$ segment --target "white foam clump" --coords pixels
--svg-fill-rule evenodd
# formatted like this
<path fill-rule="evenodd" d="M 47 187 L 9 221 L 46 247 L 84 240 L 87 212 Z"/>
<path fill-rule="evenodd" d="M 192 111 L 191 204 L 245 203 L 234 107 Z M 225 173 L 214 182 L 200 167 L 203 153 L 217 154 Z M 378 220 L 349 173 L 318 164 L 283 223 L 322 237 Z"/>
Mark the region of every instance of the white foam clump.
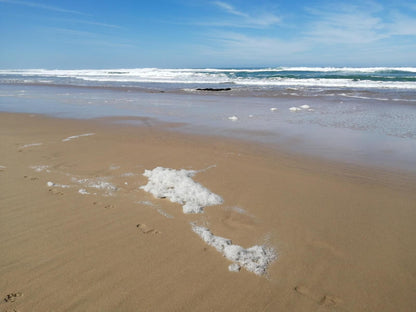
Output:
<path fill-rule="evenodd" d="M 39 165 L 35 166 L 31 166 L 30 168 L 36 171 L 36 172 L 40 172 L 44 171 L 49 172 L 51 171 L 47 169 L 50 167 L 47 165 Z"/>
<path fill-rule="evenodd" d="M 240 267 L 244 267 L 245 269 L 258 275 L 263 275 L 265 274 L 270 263 L 274 261 L 277 257 L 275 252 L 272 248 L 256 245 L 246 249 L 238 245 L 234 245 L 231 240 L 221 237 L 213 235 L 209 229 L 192 224 L 192 230 L 197 234 L 208 244 L 223 254 L 223 256 L 234 263 L 229 266 L 229 270 L 235 272 L 239 271 Z"/>
<path fill-rule="evenodd" d="M 238 263 L 234 263 L 230 265 L 229 265 L 228 269 L 230 270 L 228 271 L 235 272 L 239 272 L 241 268 L 241 267 Z"/>
<path fill-rule="evenodd" d="M 276 107 L 272 107 L 271 109 L 270 107 L 270 111 L 276 111 L 278 109 Z"/>
<path fill-rule="evenodd" d="M 142 174 L 148 178 L 148 183 L 140 188 L 158 198 L 168 198 L 169 200 L 183 205 L 183 213 L 203 213 L 203 208 L 207 206 L 222 204 L 223 200 L 220 196 L 213 193 L 200 184 L 192 180 L 192 178 L 198 171 L 184 169 L 178 170 L 160 167 L 157 167 L 152 170 L 147 170 Z"/>
<path fill-rule="evenodd" d="M 29 143 L 31 144 L 26 144 L 21 146 L 20 148 L 25 148 L 37 146 L 43 145 L 43 143 Z"/>
<path fill-rule="evenodd" d="M 92 188 L 103 189 L 111 191 L 116 191 L 117 189 L 117 187 L 116 187 L 110 183 L 105 181 L 99 180 L 83 179 L 79 179 L 78 182 Z"/>
<path fill-rule="evenodd" d="M 232 121 L 237 121 L 238 119 L 238 117 L 234 115 L 227 118 Z"/>
<path fill-rule="evenodd" d="M 64 188 L 68 188 L 72 187 L 69 185 L 59 184 L 53 183 L 55 182 L 48 181 L 47 184 L 48 187 L 57 187 Z"/>
<path fill-rule="evenodd" d="M 79 193 L 83 195 L 89 195 L 90 194 L 87 190 L 82 188 L 83 189 L 79 189 L 78 192 Z"/>
<path fill-rule="evenodd" d="M 74 139 L 81 137 L 90 136 L 95 135 L 95 133 L 84 133 L 86 134 L 77 135 L 68 137 L 62 140 L 62 142 L 66 142 L 71 140 Z"/>
<path fill-rule="evenodd" d="M 302 105 L 299 107 L 290 107 L 289 110 L 293 112 L 295 112 L 303 110 L 313 111 L 313 110 L 309 105 L 305 104 L 303 105 Z"/>
<path fill-rule="evenodd" d="M 117 187 L 112 184 L 108 182 L 103 178 L 98 177 L 96 178 L 87 179 L 89 178 L 81 179 L 72 178 L 72 182 L 76 182 L 90 188 L 94 188 L 102 190 L 108 195 L 113 195 L 112 191 L 117 191 L 118 189 Z"/>

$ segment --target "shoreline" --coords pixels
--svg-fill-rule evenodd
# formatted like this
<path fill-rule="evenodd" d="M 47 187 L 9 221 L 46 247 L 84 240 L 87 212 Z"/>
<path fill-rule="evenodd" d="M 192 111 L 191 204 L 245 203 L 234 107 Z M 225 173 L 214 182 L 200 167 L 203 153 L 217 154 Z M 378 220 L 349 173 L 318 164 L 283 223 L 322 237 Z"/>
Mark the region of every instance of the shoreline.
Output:
<path fill-rule="evenodd" d="M 255 141 L 251 139 L 198 132 L 181 129 L 188 124 L 179 122 L 168 122 L 145 116 L 109 116 L 90 118 L 74 118 L 63 116 L 52 116 L 48 114 L 4 112 L 0 112 L 0 116 L 18 116 L 43 119 L 52 121 L 59 120 L 70 123 L 78 123 L 87 127 L 97 127 L 108 130 L 126 129 L 130 134 L 136 130 L 154 133 L 161 137 L 166 135 L 176 140 L 181 138 L 196 144 L 202 141 L 206 145 L 220 145 L 222 149 L 228 146 L 232 149 L 258 157 L 265 157 L 270 161 L 276 157 L 286 166 L 334 176 L 341 176 L 355 180 L 362 178 L 377 183 L 391 187 L 403 187 L 409 190 L 416 190 L 416 184 L 411 183 L 416 180 L 416 173 L 398 167 L 383 167 L 379 165 L 349 161 L 324 157 L 323 155 L 309 154 L 304 154 L 300 151 L 290 150 L 279 144 L 271 144 L 267 142 Z M 242 129 L 236 129 L 235 132 L 246 132 Z M 261 131 L 259 135 L 268 135 Z"/>
<path fill-rule="evenodd" d="M 414 252 L 416 211 L 415 175 L 353 165 L 283 152 L 259 143 L 255 144 L 241 140 L 179 133 L 173 130 L 178 124 L 158 122 L 150 118 L 132 118 L 141 122 L 142 126 L 109 122 L 132 117 L 119 117 L 90 120 L 62 119 L 30 114 L 0 113 L 0 185 L 3 193 L 0 199 L 1 249 L 6 252 L 0 263 L 2 297 L 15 299 L 0 303 L 0 309 L 41 310 L 208 311 L 252 310 L 319 311 L 389 311 L 393 310 L 412 311 L 416 306 L 412 290 L 416 287 L 414 276 L 416 259 Z M 177 169 L 198 170 L 194 180 L 223 198 L 223 204 L 206 207 L 204 214 L 184 214 L 180 205 L 165 199 L 158 199 L 138 188 L 148 182 L 142 173 L 158 166 Z M 258 276 L 242 268 L 238 273 L 228 271 L 229 261 L 192 231 L 191 222 L 209 228 L 213 235 L 231 239 L 233 243 L 245 247 L 267 244 L 276 250 L 278 258 L 269 265 L 266 276 Z M 88 194 L 79 192 L 83 188 Z"/>
<path fill-rule="evenodd" d="M 242 96 L 222 93 L 213 95 L 211 90 L 203 93 L 147 92 L 140 91 L 126 92 L 117 89 L 88 88 L 84 86 L 80 88 L 33 86 L 11 86 L 1 85 L 0 90 L 0 110 L 5 112 L 38 113 L 61 118 L 77 118 L 84 119 L 132 116 L 141 118 L 148 117 L 161 122 L 181 124 L 175 130 L 187 134 L 212 135 L 237 139 L 274 146 L 289 153 L 306 155 L 331 160 L 360 164 L 364 166 L 387 167 L 416 173 L 416 145 L 413 106 L 406 102 L 392 102 L 351 98 L 346 96 L 308 97 L 277 95 L 273 97 Z M 135 123 L 133 118 L 123 122 Z"/>

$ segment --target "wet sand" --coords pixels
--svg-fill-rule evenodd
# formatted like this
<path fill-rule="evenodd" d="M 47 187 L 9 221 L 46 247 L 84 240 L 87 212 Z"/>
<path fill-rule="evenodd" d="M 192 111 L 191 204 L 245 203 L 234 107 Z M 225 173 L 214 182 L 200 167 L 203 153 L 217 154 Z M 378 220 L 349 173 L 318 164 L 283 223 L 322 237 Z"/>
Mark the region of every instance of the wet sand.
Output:
<path fill-rule="evenodd" d="M 126 121 L 130 118 L 109 118 L 85 121 L 53 118 L 36 115 L 1 113 L 0 119 L 0 246 L 2 253 L 0 260 L 0 311 L 164 311 L 414 311 L 416 307 L 414 292 L 416 285 L 416 177 L 398 172 L 348 165 L 279 152 L 265 146 L 235 140 L 180 134 L 170 130 L 178 125 L 158 123 L 148 118 L 134 118 L 141 125 L 115 124 L 110 120 Z M 224 199 L 223 205 L 205 207 L 205 214 L 183 214 L 181 205 L 158 199 L 138 188 L 148 181 L 141 173 L 159 166 L 177 169 L 203 170 L 193 179 Z M 216 235 L 227 238 L 244 247 L 265 244 L 274 248 L 279 258 L 269 266 L 267 275 L 258 276 L 243 269 L 239 272 L 229 272 L 230 262 L 192 231 L 191 222 L 207 227 Z"/>

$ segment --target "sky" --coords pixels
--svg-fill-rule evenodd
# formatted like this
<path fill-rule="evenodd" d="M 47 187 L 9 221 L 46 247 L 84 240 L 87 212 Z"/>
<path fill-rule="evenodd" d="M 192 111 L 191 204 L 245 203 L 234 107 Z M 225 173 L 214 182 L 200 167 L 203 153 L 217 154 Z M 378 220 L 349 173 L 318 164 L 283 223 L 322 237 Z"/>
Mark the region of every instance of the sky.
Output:
<path fill-rule="evenodd" d="M 116 1 L 64 0 L 58 1 L 36 0 L 0 0 L 0 69 L 14 68 L 81 69 L 158 67 L 163 68 L 230 68 L 296 66 L 416 66 L 416 2 L 412 0 L 341 0 L 337 1 L 319 0 L 232 0 L 216 1 L 188 0 Z"/>

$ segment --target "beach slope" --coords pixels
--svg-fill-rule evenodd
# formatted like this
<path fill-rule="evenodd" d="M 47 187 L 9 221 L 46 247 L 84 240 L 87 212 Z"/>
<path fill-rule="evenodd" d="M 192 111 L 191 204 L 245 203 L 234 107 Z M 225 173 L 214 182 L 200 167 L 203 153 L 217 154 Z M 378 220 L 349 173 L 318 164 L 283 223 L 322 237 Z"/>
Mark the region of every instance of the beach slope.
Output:
<path fill-rule="evenodd" d="M 402 173 L 377 170 L 281 153 L 263 146 L 225 139 L 179 134 L 173 131 L 174 124 L 160 124 L 150 119 L 135 118 L 136 126 L 115 122 L 129 119 L 118 118 L 99 120 L 66 120 L 35 115 L 0 113 L 0 120 L 0 311 L 162 311 L 416 311 L 416 305 L 416 191 L 415 178 Z M 203 213 L 184 214 L 182 204 L 154 196 L 140 188 L 150 181 L 142 174 L 157 167 L 191 170 L 192 180 L 222 199 L 203 208 Z M 195 226 L 208 228 L 213 235 L 228 239 L 240 247 L 264 246 L 276 254 L 263 274 L 256 274 L 243 267 L 230 271 L 231 261 L 195 233 Z"/>

